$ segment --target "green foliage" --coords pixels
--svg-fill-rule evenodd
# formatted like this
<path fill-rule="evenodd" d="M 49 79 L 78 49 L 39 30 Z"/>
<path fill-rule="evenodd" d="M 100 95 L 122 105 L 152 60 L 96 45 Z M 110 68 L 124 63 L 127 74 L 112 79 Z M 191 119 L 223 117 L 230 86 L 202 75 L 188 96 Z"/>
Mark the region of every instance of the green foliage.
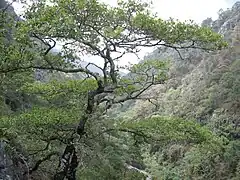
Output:
<path fill-rule="evenodd" d="M 42 34 L 43 32 L 46 36 L 55 37 L 61 40 L 69 39 L 70 40 L 76 40 L 75 46 L 80 46 L 89 53 L 94 53 L 96 49 L 92 49 L 87 45 L 90 41 L 94 46 L 99 47 L 101 43 L 100 39 L 110 40 L 121 44 L 123 48 L 142 46 L 145 46 L 141 42 L 147 41 L 146 45 L 152 40 L 161 40 L 161 43 L 164 42 L 169 46 L 173 45 L 186 43 L 192 40 L 195 43 L 196 47 L 207 49 L 220 49 L 228 45 L 222 39 L 221 35 L 213 32 L 209 29 L 200 27 L 190 21 L 190 23 L 186 22 L 185 23 L 173 21 L 174 20 L 165 21 L 154 16 L 148 10 L 149 6 L 145 3 L 134 1 L 120 1 L 117 7 L 110 7 L 95 0 L 88 1 L 82 0 L 76 0 L 72 1 L 70 6 L 68 0 L 54 0 L 51 5 L 47 5 L 43 0 L 41 3 L 35 3 L 27 12 L 26 18 L 29 19 L 20 28 L 29 28 L 29 31 Z M 144 36 L 143 40 L 136 38 L 139 36 Z M 136 42 L 136 45 L 132 44 L 127 42 Z M 71 49 L 71 47 L 66 47 L 67 51 Z M 126 38 L 126 43 L 121 41 Z"/>
<path fill-rule="evenodd" d="M 167 117 L 160 117 L 144 118 L 138 121 L 129 121 L 131 117 L 120 123 L 116 117 L 110 118 L 106 112 L 114 103 L 120 103 L 138 98 L 152 86 L 158 84 L 162 84 L 168 79 L 169 61 L 149 60 L 126 68 L 131 72 L 127 77 L 118 77 L 116 62 L 127 53 L 137 53 L 140 47 L 156 47 L 163 46 L 175 49 L 183 49 L 196 48 L 206 50 L 218 50 L 226 47 L 227 43 L 223 40 L 222 36 L 206 28 L 201 27 L 191 22 L 181 22 L 170 20 L 165 21 L 157 17 L 150 12 L 150 5 L 141 1 L 119 1 L 115 8 L 96 0 L 46 0 L 42 1 L 34 1 L 26 10 L 23 21 L 17 21 L 1 10 L 0 33 L 1 60 L 0 65 L 0 138 L 11 142 L 11 146 L 21 145 L 19 152 L 28 160 L 29 172 L 37 170 L 41 177 L 50 178 L 60 169 L 59 162 L 66 147 L 70 144 L 74 145 L 79 162 L 77 169 L 77 178 L 82 179 L 145 179 L 144 175 L 137 171 L 129 170 L 126 166 L 131 160 L 144 161 L 142 155 L 146 155 L 145 160 L 150 172 L 168 179 L 200 177 L 201 178 L 211 178 L 214 171 L 212 164 L 223 149 L 223 140 L 211 132 L 207 127 L 203 127 L 193 121 L 170 117 L 170 112 Z M 82 68 L 78 63 L 81 58 L 80 53 L 98 56 L 104 60 L 104 64 L 100 67 L 93 63 L 91 64 L 103 72 L 103 77 L 97 73 L 91 71 L 88 65 Z M 238 71 L 234 71 L 222 76 L 222 87 L 232 89 L 233 98 L 237 98 L 238 86 L 234 78 Z M 46 72 L 50 80 L 36 81 L 34 77 L 36 68 Z M 165 147 L 170 147 L 168 151 L 161 149 L 160 154 L 153 154 L 149 153 L 151 146 L 160 143 Z M 238 146 L 237 142 L 226 150 L 225 158 L 239 158 L 234 148 Z M 59 75 L 53 71 L 68 73 L 81 73 L 80 78 L 59 78 L 67 74 Z M 181 90 L 168 90 L 169 99 L 176 100 Z M 76 127 L 85 120 L 85 134 L 76 133 Z M 60 41 L 63 45 L 60 53 L 52 53 L 54 46 Z M 229 164 L 236 169 L 240 166 L 234 161 Z M 206 172 L 202 173 L 203 166 L 207 166 Z M 187 151 L 182 145 L 190 146 Z M 114 53 L 120 52 L 120 56 L 116 57 Z M 35 168 L 39 161 L 40 168 Z M 150 164 L 154 163 L 154 169 Z M 156 160 L 160 156 L 160 161 Z M 186 168 L 186 172 L 182 169 Z"/>
<path fill-rule="evenodd" d="M 239 143 L 239 93 L 238 89 L 239 81 L 239 52 L 238 48 L 234 47 L 212 55 L 207 55 L 194 65 L 190 63 L 185 65 L 187 71 L 178 73 L 178 68 L 181 70 L 182 63 L 172 62 L 176 68 L 170 69 L 172 76 L 165 85 L 156 89 L 152 88 L 149 92 L 156 95 L 150 102 L 138 101 L 134 107 L 128 110 L 128 114 L 132 116 L 132 121 L 136 119 L 140 113 L 146 116 L 150 116 L 155 114 L 179 116 L 185 119 L 190 119 L 195 118 L 208 133 L 198 134 L 199 130 L 194 130 L 193 137 L 196 132 L 197 137 L 209 137 L 203 138 L 201 143 L 193 144 L 182 141 L 170 141 L 170 143 L 154 143 L 149 147 L 143 150 L 144 162 L 151 173 L 158 179 L 234 179 L 239 179 L 239 158 L 237 154 L 240 149 L 238 145 Z M 141 132 L 155 132 L 158 136 L 165 131 L 152 131 L 147 128 L 140 126 Z M 168 129 L 163 125 L 152 122 L 154 127 L 162 127 Z M 158 58 L 162 54 L 154 54 L 149 57 Z M 185 129 L 179 132 L 186 132 L 189 127 L 185 126 Z M 177 136 L 180 140 L 181 135 L 174 132 Z M 234 35 L 228 39 L 235 39 Z M 182 77 L 177 77 L 179 73 Z M 174 123 L 177 127 L 179 123 Z M 175 80 L 176 84 L 172 85 Z M 176 128 L 172 124 L 171 127 Z M 196 56 L 200 55 L 197 52 Z M 172 134 L 170 130 L 169 134 Z"/>
<path fill-rule="evenodd" d="M 7 131 L 8 132 L 12 132 L 16 134 L 28 136 L 24 138 L 30 138 L 33 140 L 35 139 L 32 137 L 40 136 L 36 139 L 41 139 L 41 136 L 49 136 L 54 135 L 57 131 L 61 131 L 62 128 L 67 128 L 65 129 L 72 128 L 70 124 L 77 123 L 78 121 L 78 114 L 75 109 L 59 108 L 33 108 L 33 109 L 19 115 L 6 117 L 1 117 L 1 123 L 0 127 Z"/>
<path fill-rule="evenodd" d="M 13 73 L 1 74 L 0 87 L 0 109 L 2 108 L 4 109 L 0 111 L 0 115 L 6 115 L 14 111 L 18 111 L 22 110 L 27 107 L 31 106 L 31 102 L 33 102 L 35 97 L 31 97 L 27 94 L 21 90 L 21 87 L 25 85 L 27 83 L 31 83 L 34 81 L 33 72 L 29 71 L 31 72 Z"/>
<path fill-rule="evenodd" d="M 59 81 L 53 80 L 47 83 L 38 82 L 25 84 L 22 88 L 25 92 L 33 94 L 37 94 L 41 96 L 43 98 L 47 100 L 51 100 L 55 99 L 64 98 L 67 96 L 66 102 L 68 100 L 75 100 L 75 106 L 79 101 L 76 99 L 80 98 L 85 95 L 89 91 L 95 89 L 97 86 L 96 82 L 92 79 L 88 79 L 86 80 L 73 80 Z"/>
<path fill-rule="evenodd" d="M 202 127 L 195 123 L 186 121 L 184 126 L 181 126 L 183 122 L 180 119 L 178 123 L 171 124 L 171 119 L 169 123 L 161 123 L 161 127 L 172 136 L 164 135 L 171 140 L 169 141 L 153 143 L 156 145 L 147 148 L 143 150 L 144 161 L 148 168 L 151 173 L 158 179 L 189 179 L 193 178 L 202 179 L 217 179 L 222 176 L 217 173 L 218 169 L 222 162 L 219 158 L 223 155 L 224 151 L 224 143 L 219 137 L 215 135 L 209 130 L 204 127 Z M 181 133 L 185 133 L 183 132 L 187 132 L 192 135 L 187 136 L 183 135 L 184 139 L 181 138 Z M 156 151 L 152 148 L 156 146 L 160 147 Z M 185 127 L 182 129 L 178 129 L 179 123 L 181 127 Z M 158 135 L 163 133 L 158 131 Z M 157 125 L 154 123 L 155 130 Z M 193 140 L 194 136 L 196 138 L 194 142 Z M 225 175 L 226 172 L 220 172 Z M 177 137 L 172 137 L 175 135 Z M 164 125 L 167 124 L 168 126 Z"/>
<path fill-rule="evenodd" d="M 240 142 L 237 140 L 234 141 L 231 141 L 226 148 L 226 150 L 224 154 L 224 159 L 226 163 L 227 163 L 229 167 L 230 175 L 234 177 L 234 175 L 237 177 L 240 175 L 236 173 L 239 173 L 239 170 L 236 168 L 239 168 L 240 156 Z"/>
<path fill-rule="evenodd" d="M 120 126 L 126 128 L 135 130 L 142 133 L 148 138 L 152 139 L 156 141 L 164 142 L 179 141 L 183 142 L 185 141 L 191 143 L 196 143 L 209 142 L 213 140 L 213 136 L 210 130 L 209 131 L 206 127 L 202 127 L 198 124 L 193 121 L 189 121 L 182 119 L 178 118 L 166 117 L 154 117 L 156 118 L 152 118 L 143 120 L 136 122 L 122 122 L 124 123 Z"/>

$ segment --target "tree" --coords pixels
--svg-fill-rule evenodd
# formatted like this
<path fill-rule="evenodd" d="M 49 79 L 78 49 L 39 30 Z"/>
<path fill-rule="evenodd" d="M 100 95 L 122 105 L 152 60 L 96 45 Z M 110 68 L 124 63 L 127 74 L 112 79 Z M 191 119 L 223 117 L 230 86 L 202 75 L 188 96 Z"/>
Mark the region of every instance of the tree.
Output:
<path fill-rule="evenodd" d="M 47 97 L 55 107 L 59 107 L 56 101 L 52 101 L 56 96 L 61 97 L 68 95 L 66 91 L 58 96 L 60 90 L 67 90 L 69 86 L 76 88 L 74 92 L 74 98 L 76 99 L 77 91 L 81 96 L 83 104 L 81 113 L 74 111 L 73 115 L 67 118 L 64 113 L 59 116 L 71 120 L 78 118 L 78 126 L 76 128 L 71 128 L 69 135 L 61 139 L 66 145 L 65 149 L 60 158 L 58 169 L 54 177 L 56 179 L 62 179 L 66 178 L 70 180 L 76 179 L 76 169 L 79 165 L 78 148 L 77 150 L 76 140 L 87 139 L 89 134 L 86 128 L 88 123 L 94 124 L 94 119 L 97 116 L 102 117 L 112 105 L 122 103 L 126 101 L 140 98 L 141 95 L 153 85 L 165 83 L 167 76 L 167 64 L 165 61 L 151 60 L 139 64 L 126 67 L 129 71 L 130 75 L 126 77 L 120 77 L 119 70 L 124 67 L 118 67 L 117 63 L 125 54 L 130 53 L 137 54 L 141 47 L 156 47 L 163 46 L 174 49 L 181 55 L 178 49 L 201 49 L 207 51 L 223 49 L 227 44 L 223 41 L 221 35 L 215 33 L 205 27 L 200 27 L 192 22 L 179 22 L 172 19 L 165 21 L 152 14 L 149 9 L 149 5 L 141 2 L 132 0 L 128 1 L 118 1 L 117 7 L 111 7 L 96 0 L 55 0 L 47 1 L 34 1 L 27 9 L 24 15 L 24 21 L 13 21 L 10 23 L 3 20 L 2 25 L 7 24 L 14 30 L 12 43 L 8 44 L 1 40 L 2 52 L 1 57 L 5 57 L 0 66 L 0 73 L 5 74 L 37 69 L 56 71 L 66 73 L 81 73 L 85 74 L 84 79 L 76 81 L 70 81 L 66 83 L 59 82 L 51 87 L 51 84 L 33 84 L 30 89 L 37 92 L 53 91 L 53 96 Z M 104 61 L 101 67 L 94 63 L 90 63 L 85 67 L 81 67 L 78 62 L 81 58 L 80 54 L 89 54 L 97 56 Z M 141 136 L 146 136 L 136 130 L 113 127 L 104 130 L 97 133 L 101 135 L 113 131 L 120 131 Z M 50 153 L 46 158 L 40 159 L 30 171 L 30 173 L 38 169 L 41 163 L 55 155 Z M 63 112 L 70 107 L 80 106 L 75 102 L 70 106 L 70 99 L 60 103 L 63 108 Z M 39 111 L 44 112 L 53 116 L 51 122 L 57 124 L 59 117 L 45 109 Z M 63 44 L 61 52 L 57 53 L 51 52 L 59 41 Z M 102 74 L 92 72 L 89 68 L 90 64 L 100 69 Z M 1 34 L 1 38 L 6 38 L 6 32 Z M 40 118 L 35 114 L 30 113 L 35 119 Z M 45 141 L 48 145 L 52 140 L 51 138 Z M 59 110 L 54 109 L 54 113 L 60 113 Z M 6 15 L 4 11 L 1 15 Z"/>

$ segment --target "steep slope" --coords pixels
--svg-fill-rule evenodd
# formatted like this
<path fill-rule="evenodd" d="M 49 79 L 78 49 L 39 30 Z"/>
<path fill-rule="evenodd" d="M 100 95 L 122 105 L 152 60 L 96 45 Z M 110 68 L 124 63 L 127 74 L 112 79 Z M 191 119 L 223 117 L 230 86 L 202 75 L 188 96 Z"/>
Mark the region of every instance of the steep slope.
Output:
<path fill-rule="evenodd" d="M 219 137 L 224 139 L 225 144 L 222 150 L 218 149 L 214 152 L 206 152 L 199 147 L 174 142 L 170 144 L 156 144 L 151 147 L 150 153 L 144 151 L 143 155 L 145 164 L 151 173 L 160 179 L 230 179 L 234 180 L 239 179 L 240 175 L 240 83 L 240 2 L 237 2 L 232 8 L 221 12 L 218 20 L 214 21 L 210 19 L 203 21 L 202 25 L 207 26 L 224 35 L 224 37 L 229 43 L 229 47 L 221 51 L 212 53 L 205 53 L 194 50 L 181 52 L 182 60 L 178 52 L 170 50 L 157 49 L 145 57 L 145 60 L 154 59 L 170 60 L 171 64 L 169 76 L 169 80 L 163 85 L 155 86 L 147 92 L 153 97 L 147 100 L 139 100 L 128 105 L 129 108 L 122 108 L 121 116 L 127 119 L 140 119 L 151 116 L 166 116 L 181 117 L 185 119 L 192 119 L 209 128 Z"/>
<path fill-rule="evenodd" d="M 171 56 L 176 57 L 171 59 L 170 78 L 168 82 L 164 85 L 152 88 L 149 92 L 155 94 L 152 105 L 150 102 L 145 102 L 137 103 L 136 114 L 142 113 L 145 114 L 144 109 L 148 109 L 149 112 L 148 115 L 154 114 L 171 115 L 191 118 L 195 118 L 204 123 L 208 123 L 212 117 L 216 117 L 215 113 L 220 111 L 225 113 L 239 115 L 238 109 L 240 104 L 239 82 L 240 74 L 240 2 L 237 2 L 232 9 L 221 13 L 219 19 L 211 23 L 217 31 L 222 33 L 229 43 L 229 48 L 215 53 L 203 53 L 199 51 L 181 52 L 182 56 L 187 58 L 181 60 L 177 52 L 171 51 L 166 51 L 164 52 L 157 50 L 145 57 L 145 60 L 154 58 L 163 59 L 170 59 Z M 224 21 L 221 19 L 223 13 L 225 15 Z M 149 106 L 152 107 L 149 111 Z M 220 26 L 216 26 L 217 23 Z"/>
<path fill-rule="evenodd" d="M 155 115 L 177 116 L 182 118 L 149 118 L 149 121 L 130 121 L 121 122 L 118 130 L 135 135 L 131 138 L 127 135 L 120 134 L 114 132 L 104 136 L 105 132 L 112 131 L 115 118 L 102 117 L 101 106 L 95 114 L 91 114 L 87 126 L 89 134 L 79 133 L 87 140 L 80 141 L 77 134 L 76 140 L 80 153 L 79 157 L 89 164 L 79 170 L 79 177 L 85 177 L 89 179 L 121 179 L 126 173 L 124 165 L 133 159 L 132 166 L 139 166 L 138 171 L 145 167 L 137 163 L 144 161 L 150 174 L 160 179 L 237 179 L 240 175 L 236 173 L 240 168 L 239 158 L 240 144 L 238 140 L 238 130 L 235 124 L 238 119 L 239 95 L 238 87 L 239 63 L 236 59 L 239 55 L 234 42 L 238 37 L 234 26 L 229 36 L 229 40 L 233 46 L 223 51 L 211 55 L 202 53 L 201 51 L 181 52 L 185 60 L 179 59 L 179 54 L 174 51 L 166 51 L 161 55 L 152 53 L 152 56 L 161 59 L 170 59 L 170 54 L 176 58 L 171 60 L 170 79 L 165 85 L 157 86 L 151 89 L 146 93 L 151 93 L 152 98 L 146 101 L 129 102 L 136 104 L 133 110 L 126 107 L 128 118 L 143 117 Z M 32 111 L 24 112 L 19 115 L 16 110 L 16 118 L 9 117 L 10 112 L 2 118 L 2 138 L 9 139 L 6 135 L 13 135 L 12 139 L 18 139 L 21 145 L 24 145 L 23 149 L 28 149 L 31 155 L 24 155 L 24 151 L 14 148 L 19 153 L 13 154 L 18 158 L 16 163 L 20 170 L 27 168 L 24 172 L 30 172 L 42 179 L 48 179 L 43 174 L 49 171 L 49 177 L 53 175 L 53 167 L 58 165 L 58 155 L 65 163 L 66 158 L 64 156 L 69 154 L 69 147 L 72 152 L 71 169 L 74 165 L 71 173 L 75 174 L 76 161 L 75 142 L 70 132 L 75 131 L 75 123 L 79 122 L 79 117 L 83 112 L 86 100 L 84 96 L 87 95 L 91 97 L 90 84 L 80 83 L 82 84 L 46 83 L 47 86 L 29 86 L 30 92 L 36 92 L 40 89 L 41 98 L 47 97 L 42 108 L 35 107 Z M 5 78 L 3 92 L 10 92 L 9 88 L 17 92 L 19 82 L 16 76 Z M 196 119 L 200 122 L 210 127 L 219 135 L 223 135 L 228 138 L 222 138 L 196 123 L 185 119 Z M 34 81 L 34 77 L 29 79 L 27 74 L 21 77 L 23 82 Z M 79 78 L 62 76 L 56 73 L 52 78 Z M 5 159 L 3 148 L 4 142 L 0 147 L 0 160 L 2 155 Z M 88 107 L 92 108 L 93 97 L 87 102 Z M 30 165 L 29 167 L 22 157 L 30 157 L 34 159 L 26 158 Z M 128 179 L 141 179 L 138 175 Z M 149 139 L 156 136 L 145 144 L 145 138 Z M 8 164 L 0 167 L 5 171 Z M 20 147 L 18 143 L 11 142 L 16 147 Z M 64 155 L 60 157 L 59 154 L 63 149 Z M 51 159 L 52 155 L 57 155 L 55 159 Z M 225 121 L 228 117 L 230 121 Z M 74 174 L 72 179 L 76 179 Z M 57 180 L 59 176 L 55 176 Z M 65 144 L 67 145 L 64 151 Z"/>
<path fill-rule="evenodd" d="M 0 179 L 24 179 L 22 174 L 26 170 L 26 166 L 25 161 L 21 156 L 21 145 L 19 144 L 14 144 L 17 142 L 7 140 L 11 137 L 7 136 L 0 128 Z M 16 92 L 15 88 L 19 86 L 20 83 L 21 85 L 22 79 L 16 76 L 11 76 L 9 77 L 4 75 L 0 75 L 0 115 L 5 114 L 3 113 L 8 113 L 12 107 L 16 108 L 16 106 L 14 105 L 24 106 L 24 99 L 23 95 L 17 92 Z M 14 19 L 18 18 L 12 6 L 8 2 L 4 0 L 0 0 L 0 12 L 8 12 L 6 13 L 12 16 L 8 16 L 10 22 L 13 15 Z M 7 37 L 6 35 L 7 42 L 12 40 L 11 33 L 12 29 L 8 27 L 7 30 Z M 12 82 L 10 81 L 15 81 L 14 85 L 11 87 L 14 89 L 9 89 L 7 93 L 6 88 Z M 15 146 L 19 148 L 14 149 L 10 147 Z M 2 20 L 1 22 L 1 26 L 3 24 Z M 6 78 L 9 78 L 7 82 Z M 10 138 L 14 139 L 13 137 Z M 1 61 L 3 61 L 2 58 Z"/>

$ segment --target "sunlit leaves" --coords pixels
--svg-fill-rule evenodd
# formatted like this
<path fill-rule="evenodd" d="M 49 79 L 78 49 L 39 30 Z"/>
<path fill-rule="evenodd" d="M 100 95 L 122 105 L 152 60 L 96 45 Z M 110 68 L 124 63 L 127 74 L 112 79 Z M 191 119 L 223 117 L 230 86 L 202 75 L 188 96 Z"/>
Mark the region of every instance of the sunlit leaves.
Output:
<path fill-rule="evenodd" d="M 47 133 L 47 131 L 51 131 L 51 129 L 55 131 L 59 129 L 66 128 L 70 128 L 65 125 L 70 124 L 76 124 L 78 121 L 79 112 L 76 111 L 76 109 L 58 108 L 33 108 L 33 109 L 21 114 L 17 116 L 5 117 L 1 117 L 1 121 L 0 128 L 4 128 L 8 130 L 10 132 L 16 132 L 21 134 L 24 133 L 29 133 L 34 132 L 37 134 L 41 133 L 41 131 Z"/>
<path fill-rule="evenodd" d="M 174 44 L 189 46 L 192 44 L 185 44 L 188 43 L 193 43 L 196 47 L 208 49 L 210 50 L 219 49 L 223 48 L 227 46 L 227 43 L 223 40 L 221 35 L 214 33 L 211 29 L 199 26 L 190 21 L 191 22 L 182 22 L 171 19 L 166 21 L 143 14 L 137 14 L 134 18 L 133 22 L 135 27 L 140 29 L 141 31 L 142 29 L 145 34 L 149 34 L 156 40 L 160 40 L 164 43 L 168 44 L 169 45 L 176 45 Z"/>
<path fill-rule="evenodd" d="M 69 80 L 61 82 L 59 81 L 54 81 L 54 80 L 48 83 L 36 82 L 32 84 L 26 84 L 22 89 L 26 92 L 40 95 L 46 99 L 56 99 L 62 96 L 69 96 L 71 94 L 73 95 L 77 95 L 77 97 L 75 96 L 75 98 L 80 97 L 80 95 L 85 96 L 86 96 L 88 91 L 92 90 L 97 87 L 96 81 L 95 81 L 91 79 L 86 79 L 88 80 Z"/>
<path fill-rule="evenodd" d="M 146 72 L 150 70 L 154 70 L 155 69 L 156 71 L 167 70 L 168 61 L 167 63 L 167 61 L 153 60 L 147 60 L 142 62 L 141 62 L 138 64 L 133 65 L 130 70 L 131 73 L 136 73 L 136 74 L 140 72 Z"/>
<path fill-rule="evenodd" d="M 86 49 L 85 41 L 89 42 L 100 47 L 102 43 L 116 42 L 115 47 L 128 48 L 130 45 L 134 47 L 149 45 L 154 46 L 150 41 L 160 41 L 159 46 L 164 45 L 182 48 L 182 47 L 189 48 L 189 47 L 206 49 L 207 50 L 214 50 L 223 48 L 227 45 L 219 34 L 213 32 L 209 29 L 200 27 L 192 22 L 181 22 L 170 19 L 166 21 L 159 18 L 149 12 L 149 5 L 140 1 L 119 1 L 117 7 L 110 7 L 105 4 L 95 0 L 88 1 L 84 0 L 75 0 L 70 3 L 66 0 L 56 0 L 50 5 L 44 5 L 44 3 L 36 3 L 27 13 L 27 20 L 26 24 L 31 27 L 30 30 L 43 34 L 61 39 L 73 39 L 80 43 L 79 45 L 82 49 Z"/>
<path fill-rule="evenodd" d="M 181 141 L 185 141 L 191 143 L 203 143 L 212 141 L 213 138 L 214 140 L 214 136 L 211 132 L 211 131 L 204 127 L 202 127 L 198 124 L 193 121 L 189 121 L 178 118 L 166 117 L 156 117 L 152 118 L 146 119 L 139 121 L 125 122 L 120 126 L 126 128 L 140 132 L 148 138 L 151 139 L 151 138 L 156 141 L 164 142 Z"/>
<path fill-rule="evenodd" d="M 164 83 L 168 77 L 168 61 L 148 60 L 132 66 L 128 75 L 124 77 L 114 76 L 118 69 L 114 68 L 116 59 L 121 60 L 120 57 L 113 60 L 112 53 L 136 53 L 139 47 L 152 47 L 163 46 L 175 49 L 192 48 L 199 48 L 207 50 L 216 50 L 227 46 L 221 36 L 206 28 L 202 28 L 191 22 L 184 23 L 171 20 L 165 21 L 155 16 L 150 13 L 148 4 L 141 1 L 119 1 L 117 7 L 112 7 L 96 0 L 52 0 L 50 1 L 37 1 L 27 9 L 24 20 L 15 24 L 4 23 L 16 30 L 13 34 L 13 42 L 7 46 L 3 41 L 0 45 L 3 50 L 0 55 L 2 59 L 0 69 L 4 73 L 17 70 L 41 69 L 67 72 L 83 72 L 90 76 L 84 80 L 74 80 L 39 82 L 32 83 L 30 80 L 22 86 L 16 88 L 22 92 L 36 96 L 41 103 L 11 117 L 2 117 L 0 126 L 19 134 L 29 147 L 37 146 L 38 140 L 44 136 L 55 135 L 60 142 L 64 139 L 62 135 L 68 136 L 74 133 L 76 126 L 83 118 L 87 119 L 86 136 L 80 138 L 87 147 L 89 142 L 95 145 L 90 148 L 93 154 L 98 156 L 101 151 L 101 157 L 94 160 L 102 160 L 96 168 L 101 168 L 106 163 L 103 169 L 109 168 L 112 175 L 119 166 L 109 166 L 109 162 L 122 166 L 122 151 L 117 151 L 120 146 L 115 148 L 105 144 L 95 143 L 89 138 L 92 132 L 88 130 L 93 128 L 96 134 L 113 126 L 105 122 L 99 125 L 100 119 L 104 121 L 102 110 L 104 102 L 110 107 L 115 103 L 120 103 L 131 99 L 135 99 L 153 85 Z M 205 144 L 218 142 L 217 138 L 207 129 L 202 127 L 191 121 L 186 121 L 181 119 L 160 117 L 156 118 L 143 119 L 142 121 L 128 122 L 119 125 L 117 130 L 133 133 L 137 133 L 150 140 L 161 142 L 181 142 Z M 100 56 L 105 62 L 104 69 L 98 68 L 103 71 L 104 78 L 85 68 L 75 69 L 71 71 L 63 68 L 76 67 L 68 62 L 75 62 L 80 59 L 80 54 L 84 54 Z M 59 54 L 51 53 L 50 39 L 60 41 L 67 44 Z M 6 32 L 3 27 L 0 36 L 4 41 Z M 104 79 L 104 87 L 101 87 L 99 79 Z M 75 146 L 86 150 L 80 143 Z M 61 146 L 56 145 L 57 150 L 62 150 Z M 81 159 L 83 165 L 89 162 Z M 100 103 L 99 109 L 94 105 Z"/>
<path fill-rule="evenodd" d="M 130 69 L 130 71 L 136 82 L 147 82 L 152 81 L 153 83 L 156 82 L 156 83 L 165 81 L 167 79 L 167 75 L 169 66 L 169 62 L 168 61 L 152 60 L 147 60 L 137 64 L 133 65 Z"/>

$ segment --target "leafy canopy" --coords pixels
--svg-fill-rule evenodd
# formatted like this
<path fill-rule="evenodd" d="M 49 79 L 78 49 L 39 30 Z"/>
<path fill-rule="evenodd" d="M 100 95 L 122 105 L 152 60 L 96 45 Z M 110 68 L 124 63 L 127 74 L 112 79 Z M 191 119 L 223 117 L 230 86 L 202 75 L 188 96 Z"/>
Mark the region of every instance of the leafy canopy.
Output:
<path fill-rule="evenodd" d="M 121 125 L 114 123 L 112 119 L 105 116 L 107 111 L 112 105 L 135 99 L 141 98 L 141 95 L 153 85 L 164 83 L 167 79 L 168 69 L 168 63 L 155 59 L 126 67 L 130 72 L 128 76 L 122 77 L 118 73 L 122 67 L 117 66 L 117 62 L 122 60 L 125 54 L 130 53 L 137 54 L 142 47 L 158 47 L 162 46 L 175 49 L 181 55 L 179 50 L 192 48 L 206 50 L 217 50 L 227 46 L 221 35 L 213 32 L 209 29 L 200 27 L 192 22 L 179 22 L 172 19 L 165 21 L 152 14 L 149 5 L 140 1 L 119 1 L 117 6 L 113 7 L 96 0 L 45 0 L 41 1 L 33 1 L 26 10 L 23 20 L 17 20 L 13 17 L 7 18 L 7 12 L 1 11 L 0 47 L 4 50 L 0 52 L 1 59 L 0 66 L 0 75 L 4 77 L 24 72 L 24 84 L 14 88 L 37 99 L 31 108 L 11 116 L 1 116 L 1 133 L 21 135 L 18 139 L 23 145 L 31 159 L 30 174 L 38 170 L 41 165 L 45 174 L 50 170 L 49 176 L 58 179 L 66 178 L 70 180 L 76 179 L 76 170 L 81 177 L 88 177 L 92 174 L 88 170 L 97 174 L 90 177 L 97 177 L 100 168 L 104 164 L 104 176 L 119 179 L 124 176 L 124 162 L 130 158 L 126 150 L 129 144 L 127 143 L 122 146 L 124 139 L 128 137 L 119 135 L 116 131 L 132 134 L 153 139 L 158 139 L 166 141 L 170 139 L 179 140 L 189 140 L 200 143 L 212 138 L 211 133 L 193 123 L 179 120 L 157 118 L 147 119 L 141 122 L 132 122 Z M 33 77 L 36 69 L 45 70 L 50 74 L 54 71 L 66 73 L 83 73 L 80 80 L 33 82 L 32 78 L 27 79 L 29 74 Z M 101 66 L 91 62 L 85 66 L 80 63 L 82 55 L 96 55 L 103 61 Z M 53 51 L 60 42 L 62 46 L 59 53 Z M 101 73 L 97 73 L 91 70 L 90 66 L 96 67 Z M 52 156 L 59 157 L 52 160 Z M 7 84 L 9 88 L 14 86 Z"/>

